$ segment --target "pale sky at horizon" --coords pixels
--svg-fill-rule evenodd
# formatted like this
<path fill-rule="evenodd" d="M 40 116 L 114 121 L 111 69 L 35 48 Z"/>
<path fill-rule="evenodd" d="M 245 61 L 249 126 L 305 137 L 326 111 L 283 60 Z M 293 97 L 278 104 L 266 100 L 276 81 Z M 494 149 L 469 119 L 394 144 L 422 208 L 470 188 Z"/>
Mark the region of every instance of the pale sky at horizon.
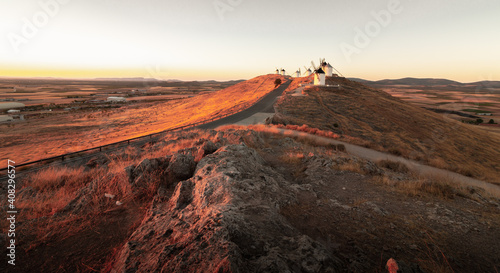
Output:
<path fill-rule="evenodd" d="M 0 76 L 69 77 L 152 77 L 161 79 L 208 80 L 248 79 L 262 74 L 273 73 L 276 67 L 285 69 L 291 73 L 323 57 L 347 77 L 357 77 L 372 80 L 407 77 L 444 78 L 465 82 L 488 80 L 500 80 L 500 0 L 447 0 L 441 1 L 421 0 L 328 1 L 264 0 L 193 0 L 189 1 L 153 0 L 134 1 L 128 0 L 0 0 Z M 385 27 L 377 23 L 372 14 L 387 10 L 390 2 L 400 3 L 400 13 L 393 14 Z M 341 48 L 349 45 L 356 49 L 355 37 L 359 28 L 364 34 L 370 25 L 373 37 L 349 56 Z M 31 23 L 35 23 L 36 33 L 29 38 L 21 30 Z M 215 6 L 216 1 L 232 8 L 218 13 Z M 57 11 L 52 4 L 49 15 L 41 3 L 57 3 Z"/>

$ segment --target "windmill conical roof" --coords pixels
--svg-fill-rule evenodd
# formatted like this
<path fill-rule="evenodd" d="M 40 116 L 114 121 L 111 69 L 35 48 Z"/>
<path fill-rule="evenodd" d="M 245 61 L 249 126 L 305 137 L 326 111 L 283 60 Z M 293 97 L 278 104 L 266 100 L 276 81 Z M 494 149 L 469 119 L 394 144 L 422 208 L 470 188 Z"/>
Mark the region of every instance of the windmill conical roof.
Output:
<path fill-rule="evenodd" d="M 319 69 L 314 72 L 320 74 L 325 74 L 324 70 L 321 68 L 319 68 Z"/>

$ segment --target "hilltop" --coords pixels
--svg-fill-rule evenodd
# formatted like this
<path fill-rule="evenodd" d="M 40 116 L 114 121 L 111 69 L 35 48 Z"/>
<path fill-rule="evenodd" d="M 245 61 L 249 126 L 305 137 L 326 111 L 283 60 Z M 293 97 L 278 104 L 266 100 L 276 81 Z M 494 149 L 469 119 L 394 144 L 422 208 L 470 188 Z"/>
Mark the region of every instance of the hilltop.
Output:
<path fill-rule="evenodd" d="M 330 87 L 314 87 L 304 90 L 306 96 L 285 96 L 277 103 L 276 108 L 278 112 L 272 120 L 273 124 L 296 125 L 306 125 L 355 138 L 354 142 L 370 148 L 399 155 L 434 166 L 451 170 L 463 174 L 499 184 L 500 170 L 500 137 L 475 126 L 461 123 L 441 115 L 407 103 L 380 90 L 352 81 L 342 78 L 329 78 L 327 84 L 340 85 L 340 88 Z"/>

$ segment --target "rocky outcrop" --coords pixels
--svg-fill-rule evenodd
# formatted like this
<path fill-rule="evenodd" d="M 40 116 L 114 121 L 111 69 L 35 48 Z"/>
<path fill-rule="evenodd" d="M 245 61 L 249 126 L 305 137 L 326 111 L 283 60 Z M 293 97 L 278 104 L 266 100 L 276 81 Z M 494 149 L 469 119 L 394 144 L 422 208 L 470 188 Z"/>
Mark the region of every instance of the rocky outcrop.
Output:
<path fill-rule="evenodd" d="M 243 144 L 224 146 L 200 160 L 191 178 L 177 183 L 174 193 L 167 199 L 157 196 L 153 203 L 147 216 L 119 252 L 112 272 L 307 272 L 339 272 L 339 262 L 324 247 L 293 228 L 279 212 L 281 207 L 296 201 L 297 188 L 280 174 L 270 168 L 257 152 Z M 188 178 L 192 159 L 173 155 L 167 168 L 177 179 Z"/>

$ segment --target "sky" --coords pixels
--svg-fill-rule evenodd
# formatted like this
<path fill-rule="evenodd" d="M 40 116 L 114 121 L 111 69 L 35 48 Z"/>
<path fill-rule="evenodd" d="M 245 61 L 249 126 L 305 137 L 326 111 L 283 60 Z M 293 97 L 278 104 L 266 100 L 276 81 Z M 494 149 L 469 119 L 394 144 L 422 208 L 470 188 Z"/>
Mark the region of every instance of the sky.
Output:
<path fill-rule="evenodd" d="M 283 68 L 290 74 L 300 68 L 309 67 L 320 58 L 325 58 L 344 76 L 376 80 L 408 77 L 429 78 L 444 78 L 465 82 L 500 79 L 500 0 L 373 0 L 369 1 L 323 0 L 302 1 L 292 0 L 26 0 L 0 0 L 0 77 L 58 77 L 83 78 L 136 77 L 189 80 L 218 80 L 247 79 L 274 72 L 276 68 Z"/>

